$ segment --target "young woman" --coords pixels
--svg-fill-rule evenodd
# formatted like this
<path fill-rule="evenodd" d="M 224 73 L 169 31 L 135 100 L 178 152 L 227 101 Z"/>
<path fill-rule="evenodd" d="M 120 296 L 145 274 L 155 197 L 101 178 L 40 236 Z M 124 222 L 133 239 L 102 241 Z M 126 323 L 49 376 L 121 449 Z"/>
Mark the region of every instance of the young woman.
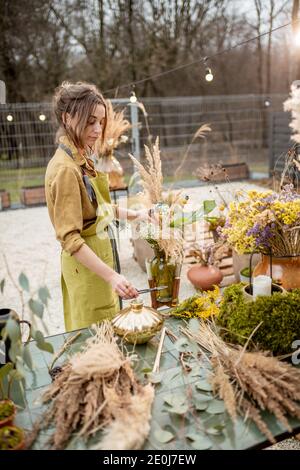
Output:
<path fill-rule="evenodd" d="M 108 318 L 112 318 L 119 310 L 119 296 L 124 299 L 137 297 L 137 291 L 127 279 L 116 271 L 116 255 L 108 227 L 114 216 L 125 219 L 148 218 L 147 211 L 137 211 L 122 209 L 111 205 L 107 175 L 95 171 L 90 155 L 98 138 L 105 139 L 106 115 L 106 106 L 104 98 L 95 86 L 80 82 L 73 84 L 65 82 L 56 91 L 54 98 L 54 108 L 59 127 L 57 139 L 58 147 L 47 168 L 45 179 L 46 199 L 50 218 L 56 232 L 56 236 L 62 247 L 61 260 L 61 280 L 65 325 L 67 331 L 85 327 Z"/>

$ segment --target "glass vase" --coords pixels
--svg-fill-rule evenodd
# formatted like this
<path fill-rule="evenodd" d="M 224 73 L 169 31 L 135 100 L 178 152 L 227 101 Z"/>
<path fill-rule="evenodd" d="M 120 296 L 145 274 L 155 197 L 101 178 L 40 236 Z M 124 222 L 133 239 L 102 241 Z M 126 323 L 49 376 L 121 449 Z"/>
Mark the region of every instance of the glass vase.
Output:
<path fill-rule="evenodd" d="M 158 250 L 154 250 L 155 256 L 151 259 L 146 259 L 146 267 L 148 278 L 149 288 L 166 286 L 163 289 L 151 292 L 152 307 L 157 308 L 163 305 L 176 306 L 178 302 L 178 296 L 180 281 L 180 276 L 182 263 L 167 257 L 163 251 Z"/>
<path fill-rule="evenodd" d="M 300 255 L 295 256 L 279 257 L 272 256 L 272 260 L 269 255 L 262 254 L 262 258 L 255 268 L 253 274 L 254 277 L 260 275 L 271 275 L 271 262 L 272 264 L 272 278 L 274 283 L 281 285 L 284 289 L 289 290 L 296 288 L 300 288 Z"/>

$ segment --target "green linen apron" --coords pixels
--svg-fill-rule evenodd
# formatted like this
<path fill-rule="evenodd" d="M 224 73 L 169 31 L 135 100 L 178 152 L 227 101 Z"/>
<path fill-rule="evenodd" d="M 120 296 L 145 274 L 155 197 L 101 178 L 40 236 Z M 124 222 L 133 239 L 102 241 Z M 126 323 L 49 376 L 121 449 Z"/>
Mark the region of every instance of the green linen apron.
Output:
<path fill-rule="evenodd" d="M 61 280 L 63 298 L 64 316 L 66 331 L 83 328 L 90 326 L 91 324 L 112 318 L 120 309 L 119 299 L 109 283 L 108 283 L 84 266 L 72 256 L 63 250 L 61 256 L 61 267 L 62 271 Z M 109 190 L 107 175 L 98 173 L 97 176 L 89 179 L 97 200 L 98 207 L 97 212 L 97 217 L 94 223 L 80 233 L 85 242 L 101 260 L 113 269 L 118 270 L 116 264 L 113 253 L 112 245 L 110 237 L 110 229 L 109 225 L 113 218 Z"/>

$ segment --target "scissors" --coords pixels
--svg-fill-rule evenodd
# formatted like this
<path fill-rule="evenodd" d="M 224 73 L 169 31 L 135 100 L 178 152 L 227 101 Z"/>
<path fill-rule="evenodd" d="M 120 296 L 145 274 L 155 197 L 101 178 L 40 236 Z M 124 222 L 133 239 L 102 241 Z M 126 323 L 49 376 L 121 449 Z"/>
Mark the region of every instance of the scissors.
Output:
<path fill-rule="evenodd" d="M 145 289 L 137 290 L 138 294 L 148 293 L 148 292 L 164 290 L 165 289 L 169 287 L 167 286 L 158 286 L 160 287 L 147 288 Z"/>

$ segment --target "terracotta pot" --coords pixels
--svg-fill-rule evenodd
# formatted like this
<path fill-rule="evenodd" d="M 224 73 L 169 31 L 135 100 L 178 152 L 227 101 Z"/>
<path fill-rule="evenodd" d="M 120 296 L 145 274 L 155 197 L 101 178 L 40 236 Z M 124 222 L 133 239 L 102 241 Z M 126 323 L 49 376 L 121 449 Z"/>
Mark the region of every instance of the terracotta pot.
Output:
<path fill-rule="evenodd" d="M 204 290 L 208 290 L 212 289 L 214 285 L 219 285 L 223 278 L 223 274 L 219 269 L 214 266 L 202 266 L 201 264 L 197 264 L 188 269 L 187 276 L 189 280 L 196 288 Z"/>
<path fill-rule="evenodd" d="M 296 288 L 300 288 L 300 255 L 295 257 L 287 257 L 283 258 L 277 257 L 272 257 L 272 275 L 273 281 L 277 284 L 281 285 L 284 289 L 289 290 Z M 262 255 L 262 258 L 260 262 L 255 268 L 253 274 L 254 277 L 261 275 L 271 275 L 270 262 L 271 264 L 270 256 L 266 255 Z"/>

